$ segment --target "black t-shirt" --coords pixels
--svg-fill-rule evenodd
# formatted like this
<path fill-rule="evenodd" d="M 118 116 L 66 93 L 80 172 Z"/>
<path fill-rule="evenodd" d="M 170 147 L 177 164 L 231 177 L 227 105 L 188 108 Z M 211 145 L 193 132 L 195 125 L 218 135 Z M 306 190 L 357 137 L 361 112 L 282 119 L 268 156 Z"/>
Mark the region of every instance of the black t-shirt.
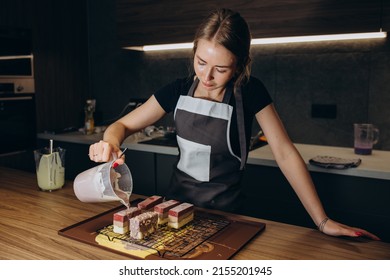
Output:
<path fill-rule="evenodd" d="M 262 82 L 258 79 L 251 76 L 248 82 L 241 89 L 243 102 L 245 127 L 247 147 L 249 147 L 249 145 L 252 129 L 252 124 L 255 114 L 260 111 L 268 105 L 272 103 L 272 99 Z M 154 95 L 157 100 L 164 110 L 169 113 L 175 110 L 177 102 L 178 102 L 180 95 L 187 95 L 190 88 L 193 82 L 193 77 L 188 77 L 186 78 L 178 79 L 157 91 Z M 240 155 L 240 150 L 237 126 L 236 108 L 234 94 L 229 102 L 229 105 L 234 106 L 230 133 L 230 138 L 233 151 L 236 155 Z"/>

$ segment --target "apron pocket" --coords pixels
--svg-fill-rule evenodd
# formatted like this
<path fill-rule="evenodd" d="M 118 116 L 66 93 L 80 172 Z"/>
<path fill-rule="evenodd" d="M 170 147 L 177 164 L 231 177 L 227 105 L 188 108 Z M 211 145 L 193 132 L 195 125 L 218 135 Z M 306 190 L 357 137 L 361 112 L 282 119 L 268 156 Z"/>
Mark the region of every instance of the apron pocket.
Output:
<path fill-rule="evenodd" d="M 208 182 L 210 174 L 210 163 L 211 145 L 205 145 L 190 141 L 183 138 L 177 136 L 177 140 L 180 150 L 180 159 L 178 163 L 177 168 L 197 180 L 203 182 Z"/>

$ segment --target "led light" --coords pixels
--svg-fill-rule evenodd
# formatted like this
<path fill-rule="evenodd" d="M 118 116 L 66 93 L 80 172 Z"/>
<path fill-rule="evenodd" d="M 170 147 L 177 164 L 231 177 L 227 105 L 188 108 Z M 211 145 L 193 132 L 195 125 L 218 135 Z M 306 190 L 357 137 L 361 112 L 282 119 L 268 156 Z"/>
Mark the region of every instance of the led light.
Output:
<path fill-rule="evenodd" d="M 304 36 L 282 37 L 268 38 L 256 39 L 252 39 L 251 45 L 268 44 L 288 43 L 307 42 L 331 41 L 351 40 L 362 39 L 366 39 L 387 38 L 387 32 L 371 32 L 369 33 L 356 33 L 344 34 L 322 35 Z"/>
<path fill-rule="evenodd" d="M 324 35 L 302 36 L 282 37 L 266 38 L 252 39 L 251 45 L 274 44 L 287 43 L 308 42 L 331 41 L 335 41 L 365 39 L 373 39 L 386 38 L 388 33 L 380 31 L 382 32 L 355 33 L 343 34 Z M 179 43 L 177 44 L 171 44 L 149 45 L 141 46 L 125 47 L 124 49 L 134 50 L 147 52 L 150 51 L 173 50 L 182 49 L 193 49 L 193 43 Z"/>
<path fill-rule="evenodd" d="M 14 55 L 12 56 L 0 56 L 0 60 L 5 60 L 18 59 L 33 58 L 33 55 Z"/>
<path fill-rule="evenodd" d="M 131 47 L 127 47 L 124 49 L 136 50 L 148 52 L 146 51 L 156 51 L 167 50 L 186 49 L 191 49 L 193 48 L 193 44 L 192 42 L 191 43 L 187 43 L 167 44 L 151 45 L 139 46 Z"/>

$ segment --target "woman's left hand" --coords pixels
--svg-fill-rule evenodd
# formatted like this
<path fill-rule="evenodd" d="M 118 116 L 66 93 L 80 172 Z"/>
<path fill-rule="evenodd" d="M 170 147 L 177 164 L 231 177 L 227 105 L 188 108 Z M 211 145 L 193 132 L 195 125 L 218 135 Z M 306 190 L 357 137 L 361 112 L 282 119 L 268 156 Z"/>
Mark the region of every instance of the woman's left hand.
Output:
<path fill-rule="evenodd" d="M 352 227 L 339 223 L 330 219 L 326 222 L 326 223 L 323 228 L 323 232 L 326 234 L 334 236 L 339 236 L 360 237 L 366 237 L 375 240 L 379 241 L 381 239 L 380 238 L 373 234 L 365 230 L 360 228 Z"/>

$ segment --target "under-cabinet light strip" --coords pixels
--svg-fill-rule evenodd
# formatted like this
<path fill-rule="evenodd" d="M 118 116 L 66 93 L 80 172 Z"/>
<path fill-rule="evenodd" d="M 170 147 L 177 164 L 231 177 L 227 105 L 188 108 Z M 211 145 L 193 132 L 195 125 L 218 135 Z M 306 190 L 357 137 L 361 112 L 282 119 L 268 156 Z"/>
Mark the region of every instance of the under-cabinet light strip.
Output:
<path fill-rule="evenodd" d="M 274 44 L 287 43 L 308 42 L 331 41 L 351 40 L 366 39 L 371 39 L 386 38 L 388 33 L 380 31 L 381 32 L 356 33 L 342 34 L 322 35 L 304 36 L 282 37 L 266 38 L 252 39 L 251 45 Z M 180 49 L 190 49 L 194 46 L 192 42 L 190 43 L 167 44 L 151 45 L 140 46 L 130 47 L 125 47 L 124 49 L 134 50 L 147 52 L 150 51 L 173 50 Z"/>
<path fill-rule="evenodd" d="M 14 55 L 12 56 L 0 56 L 0 60 L 5 60 L 18 59 L 33 58 L 33 55 Z"/>

